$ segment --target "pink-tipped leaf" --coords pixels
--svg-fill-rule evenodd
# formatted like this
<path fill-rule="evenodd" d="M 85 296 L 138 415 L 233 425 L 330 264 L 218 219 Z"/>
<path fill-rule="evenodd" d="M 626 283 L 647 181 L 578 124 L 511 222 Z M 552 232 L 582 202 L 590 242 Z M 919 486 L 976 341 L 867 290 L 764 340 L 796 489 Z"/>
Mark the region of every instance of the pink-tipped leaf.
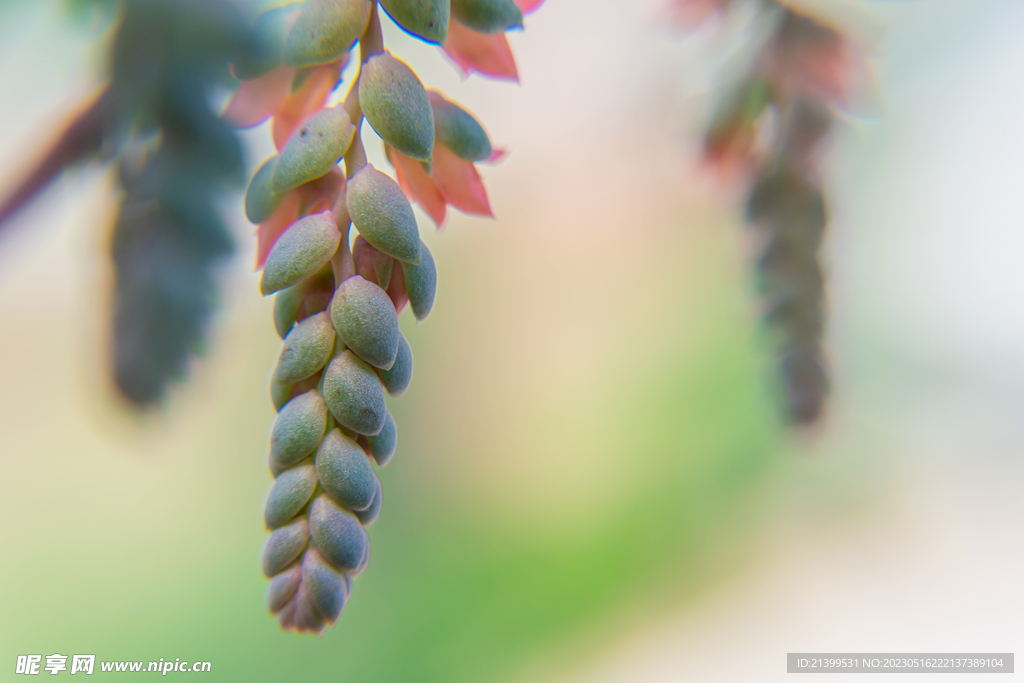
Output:
<path fill-rule="evenodd" d="M 490 76 L 518 82 L 518 74 L 513 54 L 504 33 L 484 34 L 476 32 L 453 19 L 449 25 L 448 38 L 443 48 L 465 77 L 474 71 Z"/>
<path fill-rule="evenodd" d="M 222 115 L 227 122 L 237 128 L 249 128 L 260 124 L 276 113 L 289 95 L 295 69 L 291 67 L 280 66 L 253 80 L 243 81 L 230 99 Z"/>
<path fill-rule="evenodd" d="M 482 181 L 473 163 L 462 159 L 446 148 L 438 144 L 435 149 L 431 176 L 448 204 L 466 213 L 493 217 L 493 213 Z"/>

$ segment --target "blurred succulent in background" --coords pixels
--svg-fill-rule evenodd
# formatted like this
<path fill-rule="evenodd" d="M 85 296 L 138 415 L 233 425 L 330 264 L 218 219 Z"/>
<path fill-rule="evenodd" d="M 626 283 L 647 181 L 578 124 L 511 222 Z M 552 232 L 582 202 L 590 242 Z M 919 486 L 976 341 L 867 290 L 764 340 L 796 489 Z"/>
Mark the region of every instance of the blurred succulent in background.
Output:
<path fill-rule="evenodd" d="M 241 128 L 270 120 L 277 153 L 263 162 L 252 178 L 245 199 L 246 216 L 258 226 L 257 267 L 262 267 L 261 291 L 275 294 L 275 326 L 284 341 L 270 390 L 278 414 L 271 437 L 270 469 L 275 478 L 266 506 L 265 523 L 272 533 L 264 552 L 264 572 L 271 580 L 268 602 L 283 628 L 318 634 L 337 620 L 351 592 L 352 579 L 363 571 L 369 559 L 368 528 L 381 512 L 382 489 L 369 461 L 385 466 L 397 448 L 397 426 L 385 404 L 385 394 L 401 396 L 412 379 L 412 351 L 397 322 L 407 303 L 417 321 L 426 318 L 433 305 L 438 280 L 434 259 L 421 239 L 410 199 L 417 201 L 440 227 L 448 204 L 468 213 L 491 215 L 490 204 L 473 162 L 498 158 L 483 127 L 464 109 L 426 88 L 411 68 L 384 49 L 378 3 L 370 0 L 310 0 L 268 10 L 256 18 L 253 31 L 261 41 L 238 56 L 231 68 L 243 82 L 225 109 L 225 118 Z M 491 45 L 502 45 L 514 73 L 503 31 L 522 24 L 522 10 L 509 0 L 382 0 L 379 5 L 407 32 L 427 42 L 448 45 L 465 20 L 478 29 L 487 49 L 464 54 L 462 63 L 488 74 Z M 384 141 L 397 181 L 368 164 L 359 131 L 364 117 Z M 325 106 L 357 42 L 360 54 L 359 72 L 341 104 Z"/>
<path fill-rule="evenodd" d="M 232 239 L 215 205 L 221 192 L 244 181 L 241 147 L 231 128 L 219 118 L 213 99 L 215 89 L 229 79 L 225 63 L 250 40 L 239 8 L 225 0 L 124 0 L 116 10 L 120 20 L 111 45 L 109 83 L 62 132 L 40 162 L 0 207 L 0 224 L 12 216 L 67 165 L 92 160 L 115 162 L 123 194 L 111 241 L 115 278 L 113 297 L 113 377 L 119 392 L 133 404 L 143 407 L 160 402 L 170 380 L 184 376 L 190 356 L 203 348 L 205 327 L 218 297 L 213 267 L 233 250 Z"/>
<path fill-rule="evenodd" d="M 759 20 L 771 26 L 766 39 L 760 45 L 751 67 L 731 94 L 722 100 L 707 132 L 704 145 L 706 159 L 721 171 L 752 179 L 746 207 L 746 220 L 757 230 L 763 250 L 756 265 L 766 310 L 765 318 L 778 343 L 779 366 L 789 420 L 800 425 L 814 423 L 821 415 L 830 389 L 823 340 L 826 318 L 825 280 L 819 252 L 828 218 L 819 165 L 822 147 L 832 129 L 835 108 L 847 104 L 859 76 L 863 75 L 863 62 L 853 42 L 840 31 L 815 18 L 770 0 L 758 3 Z M 671 7 L 677 19 L 689 26 L 730 9 L 732 0 L 676 0 Z"/>

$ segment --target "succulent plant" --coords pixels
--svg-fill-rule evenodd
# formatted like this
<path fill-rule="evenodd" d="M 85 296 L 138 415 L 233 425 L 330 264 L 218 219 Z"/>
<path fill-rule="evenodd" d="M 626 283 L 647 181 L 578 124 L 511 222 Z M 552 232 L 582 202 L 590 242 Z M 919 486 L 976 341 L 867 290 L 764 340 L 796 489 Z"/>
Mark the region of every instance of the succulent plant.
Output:
<path fill-rule="evenodd" d="M 261 292 L 275 295 L 274 326 L 285 341 L 271 384 L 271 399 L 279 412 L 271 434 L 270 469 L 275 478 L 267 501 L 265 522 L 272 532 L 265 549 L 263 567 L 270 582 L 268 605 L 285 629 L 318 633 L 336 621 L 352 591 L 352 579 L 366 568 L 370 541 L 364 529 L 376 521 L 382 509 L 382 486 L 370 463 L 382 468 L 392 459 L 398 444 L 397 426 L 384 397 L 401 395 L 409 387 L 413 372 L 413 352 L 399 328 L 399 315 L 408 304 L 417 321 L 431 313 L 437 288 L 437 265 L 421 237 L 410 201 L 417 201 L 440 227 L 448 204 L 470 213 L 492 214 L 474 162 L 499 158 L 479 122 L 461 107 L 426 89 L 411 67 L 383 49 L 378 3 L 365 0 L 308 0 L 300 4 L 270 10 L 254 22 L 263 46 L 240 55 L 234 73 L 247 75 L 224 114 L 240 126 L 256 125 L 270 117 L 278 154 L 259 165 L 246 194 L 246 215 L 259 225 L 258 266 L 262 266 Z M 451 28 L 463 20 L 488 29 L 488 40 L 504 39 L 504 29 L 522 26 L 522 10 L 511 0 L 450 3 L 440 0 L 386 0 L 380 4 L 402 28 L 428 42 L 449 45 Z M 364 118 L 383 139 L 389 160 L 395 165 L 397 180 L 368 164 L 359 131 Z M 360 70 L 342 103 L 326 104 L 355 43 L 359 42 Z M 493 54 L 485 50 L 476 55 L 483 65 Z M 344 175 L 336 166 L 344 159 Z"/>
<path fill-rule="evenodd" d="M 758 4 L 762 17 L 772 28 L 744 79 L 720 105 L 705 136 L 705 155 L 713 164 L 752 179 L 746 205 L 746 220 L 758 233 L 763 250 L 755 266 L 766 311 L 765 319 L 777 342 L 779 372 L 785 399 L 785 414 L 793 424 L 804 425 L 816 422 L 823 412 L 830 387 L 823 341 L 826 317 L 825 277 L 819 256 L 828 217 L 819 157 L 832 128 L 834 108 L 847 104 L 863 66 L 852 39 L 817 18 L 771 0 Z M 733 0 L 673 0 L 677 16 L 691 24 L 729 9 Z"/>

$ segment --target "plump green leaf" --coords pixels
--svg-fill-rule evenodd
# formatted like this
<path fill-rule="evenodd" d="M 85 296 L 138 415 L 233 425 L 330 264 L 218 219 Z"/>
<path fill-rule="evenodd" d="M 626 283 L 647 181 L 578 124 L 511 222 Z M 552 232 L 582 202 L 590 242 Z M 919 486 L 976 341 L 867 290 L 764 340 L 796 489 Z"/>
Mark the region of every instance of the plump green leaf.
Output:
<path fill-rule="evenodd" d="M 364 64 L 360 73 L 358 96 L 366 119 L 383 140 L 405 155 L 418 160 L 427 161 L 431 160 L 434 143 L 434 121 L 429 99 L 422 83 L 410 67 L 386 51 L 373 56 Z"/>
<path fill-rule="evenodd" d="M 312 390 L 290 399 L 280 411 L 275 421 L 270 438 L 270 461 L 272 470 L 279 471 L 287 468 L 313 453 L 324 434 L 327 422 L 327 410 L 322 398 L 316 391 Z"/>
<path fill-rule="evenodd" d="M 260 283 L 261 292 L 266 295 L 293 285 L 302 279 L 317 272 L 331 257 L 337 249 L 341 238 L 331 211 L 326 211 L 304 217 L 293 224 L 279 237 L 267 256 Z"/>
<path fill-rule="evenodd" d="M 273 174 L 273 189 L 277 192 L 282 192 L 322 176 L 329 172 L 343 156 L 351 143 L 355 133 L 355 127 L 343 106 L 339 104 L 331 108 L 324 109 L 314 114 L 301 125 L 291 137 L 282 151 Z"/>
<path fill-rule="evenodd" d="M 277 292 L 274 299 L 274 318 L 275 328 L 279 336 L 283 339 L 296 323 L 299 309 L 306 294 L 304 283 L 300 282 Z"/>
<path fill-rule="evenodd" d="M 385 369 L 393 366 L 398 352 L 400 334 L 397 314 L 391 299 L 383 289 L 355 274 L 343 281 L 334 294 L 331 305 L 331 320 L 339 337 L 346 347 L 370 365 Z"/>
<path fill-rule="evenodd" d="M 464 160 L 473 161 L 484 160 L 491 156 L 493 150 L 489 138 L 480 123 L 470 114 L 456 104 L 445 99 L 438 93 L 432 91 L 428 92 L 434 115 L 436 141 Z"/>
<path fill-rule="evenodd" d="M 387 392 L 392 396 L 401 396 L 407 389 L 411 382 L 413 371 L 413 357 L 410 345 L 404 336 L 400 334 L 398 351 L 394 365 L 388 370 L 377 369 L 378 374 Z"/>
<path fill-rule="evenodd" d="M 302 580 L 305 596 L 318 613 L 324 617 L 328 623 L 333 623 L 338 619 L 351 592 L 351 580 L 345 575 L 333 569 L 315 548 L 311 548 L 304 557 L 302 564 Z"/>
<path fill-rule="evenodd" d="M 342 571 L 351 571 L 359 568 L 368 551 L 368 539 L 357 518 L 350 512 L 340 507 L 326 496 L 322 495 L 314 500 L 310 508 L 309 520 L 311 537 L 317 548 L 326 560 L 336 569 Z"/>
<path fill-rule="evenodd" d="M 428 316 L 432 308 L 436 294 L 437 280 L 436 266 L 431 253 L 425 244 L 421 243 L 420 248 L 421 258 L 419 264 L 402 263 L 404 277 L 409 299 L 410 305 L 417 320 L 422 320 Z"/>
<path fill-rule="evenodd" d="M 522 27 L 523 21 L 522 12 L 513 0 L 451 0 L 451 11 L 452 17 L 464 25 L 478 32 L 486 34 L 505 31 L 514 28 Z"/>
<path fill-rule="evenodd" d="M 279 384 L 290 384 L 313 375 L 325 365 L 330 357 L 334 346 L 335 334 L 327 314 L 323 312 L 305 319 L 296 325 L 285 339 L 278 361 L 273 380 Z"/>
<path fill-rule="evenodd" d="M 363 573 L 368 565 L 370 558 L 370 545 L 367 543 L 362 561 L 360 563 L 356 568 L 348 573 L 353 577 L 358 577 Z"/>
<path fill-rule="evenodd" d="M 295 516 L 305 505 L 312 495 L 317 483 L 315 468 L 311 462 L 285 471 L 278 475 L 273 484 L 265 508 L 265 522 L 268 529 L 275 529 L 281 527 Z"/>
<path fill-rule="evenodd" d="M 397 427 L 394 419 L 389 410 L 386 415 L 385 423 L 379 434 L 366 437 L 372 455 L 379 467 L 384 467 L 389 463 L 395 452 L 397 447 Z"/>
<path fill-rule="evenodd" d="M 272 379 L 270 386 L 270 393 L 273 406 L 278 412 L 289 400 L 293 384 L 289 383 L 279 383 Z"/>
<path fill-rule="evenodd" d="M 245 195 L 245 213 L 249 221 L 256 224 L 261 223 L 270 216 L 280 203 L 285 194 L 274 190 L 272 180 L 279 156 L 275 155 L 266 160 L 257 171 L 251 180 Z"/>
<path fill-rule="evenodd" d="M 243 45 L 233 63 L 233 70 L 235 77 L 244 80 L 256 78 L 268 72 L 280 64 L 282 60 L 282 52 L 287 35 L 297 19 L 301 8 L 301 3 L 292 3 L 284 6 L 272 8 L 261 14 L 254 24 L 250 40 Z"/>
<path fill-rule="evenodd" d="M 338 429 L 334 429 L 325 436 L 317 449 L 315 463 L 320 484 L 331 498 L 337 503 L 348 510 L 363 510 L 370 506 L 374 493 L 374 474 L 364 451 L 355 441 L 346 436 Z"/>
<path fill-rule="evenodd" d="M 334 290 L 334 274 L 329 261 L 315 274 L 277 293 L 274 300 L 274 322 L 277 333 L 283 339 L 300 318 L 304 318 L 324 310 L 329 306 Z"/>
<path fill-rule="evenodd" d="M 397 182 L 368 164 L 353 176 L 348 182 L 346 190 L 346 207 L 357 229 L 364 239 L 380 251 L 401 261 L 415 263 L 420 260 L 418 228 L 410 203 Z"/>
<path fill-rule="evenodd" d="M 333 62 L 349 51 L 366 29 L 373 3 L 369 0 L 306 0 L 296 21 L 288 33 L 283 50 L 283 62 L 296 68 Z"/>
<path fill-rule="evenodd" d="M 308 633 L 319 635 L 326 629 L 328 624 L 326 619 L 314 605 L 310 598 L 308 587 L 304 580 L 299 586 L 291 605 L 279 615 L 279 621 L 285 629 L 294 628 L 297 633 Z M 305 579 L 305 572 L 302 573 Z"/>
<path fill-rule="evenodd" d="M 373 525 L 379 516 L 382 506 L 382 489 L 379 481 L 375 476 L 374 480 L 375 484 L 375 491 L 372 502 L 368 508 L 364 510 L 353 511 L 361 525 L 365 528 Z"/>
<path fill-rule="evenodd" d="M 381 0 L 381 5 L 392 19 L 407 32 L 428 42 L 442 45 L 446 42 L 450 11 L 450 0 Z"/>
<path fill-rule="evenodd" d="M 345 350 L 334 358 L 329 364 L 324 374 L 322 394 L 328 409 L 340 425 L 359 434 L 370 435 L 379 433 L 384 426 L 386 411 L 383 388 L 372 368 L 349 350 Z"/>
<path fill-rule="evenodd" d="M 309 538 L 308 523 L 306 517 L 300 517 L 293 522 L 274 531 L 269 538 L 264 550 L 263 561 L 263 570 L 266 577 L 271 577 L 279 573 L 294 561 L 302 552 Z"/>
<path fill-rule="evenodd" d="M 302 575 L 301 565 L 296 563 L 279 574 L 273 577 L 268 588 L 267 601 L 271 613 L 278 613 L 294 596 L 300 584 Z"/>

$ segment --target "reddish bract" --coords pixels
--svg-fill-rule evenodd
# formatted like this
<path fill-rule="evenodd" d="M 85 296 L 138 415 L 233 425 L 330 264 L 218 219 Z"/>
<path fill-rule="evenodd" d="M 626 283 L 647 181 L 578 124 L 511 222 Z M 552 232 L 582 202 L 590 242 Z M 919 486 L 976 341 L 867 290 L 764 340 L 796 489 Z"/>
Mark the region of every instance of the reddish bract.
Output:
<path fill-rule="evenodd" d="M 387 154 L 395 167 L 397 179 L 403 190 L 409 198 L 419 204 L 439 228 L 443 225 L 446 215 L 446 203 L 444 197 L 433 180 L 426 172 L 419 162 L 403 155 L 390 148 Z"/>
<path fill-rule="evenodd" d="M 440 144 L 435 144 L 430 175 L 425 171 L 421 163 L 403 155 L 391 148 L 387 148 L 387 156 L 395 167 L 398 182 L 410 200 L 416 201 L 441 229 L 446 217 L 446 205 L 450 205 L 464 213 L 494 217 L 486 190 L 473 162 L 462 159 Z M 490 159 L 501 159 L 506 153 L 499 149 Z"/>
<path fill-rule="evenodd" d="M 297 220 L 300 198 L 297 190 L 291 190 L 284 198 L 268 219 L 259 225 L 257 229 L 257 244 L 256 269 L 262 268 L 271 248 L 287 227 Z"/>
<path fill-rule="evenodd" d="M 327 98 L 340 81 L 340 72 L 347 60 L 347 56 L 340 61 L 321 66 L 313 67 L 301 86 L 286 98 L 275 115 L 272 124 L 272 135 L 276 149 L 280 151 L 294 132 L 304 121 L 323 107 Z"/>
<path fill-rule="evenodd" d="M 449 24 L 447 41 L 444 46 L 444 50 L 466 77 L 473 71 L 498 78 L 508 79 L 518 82 L 518 74 L 513 54 L 504 33 L 484 34 L 473 31 L 453 19 Z"/>
<path fill-rule="evenodd" d="M 473 163 L 459 157 L 442 145 L 435 145 L 431 177 L 447 203 L 463 212 L 476 215 L 493 216 L 483 183 Z"/>
<path fill-rule="evenodd" d="M 385 290 L 391 300 L 398 314 L 401 314 L 407 304 L 409 303 L 407 290 L 405 282 L 403 269 L 396 263 L 388 286 Z"/>
<path fill-rule="evenodd" d="M 258 125 L 277 112 L 289 95 L 295 72 L 293 67 L 281 66 L 257 78 L 242 82 L 237 91 L 233 94 L 221 116 L 233 126 L 239 128 L 246 128 Z"/>
<path fill-rule="evenodd" d="M 514 0 L 516 4 L 525 15 L 536 10 L 542 4 L 544 0 Z"/>

